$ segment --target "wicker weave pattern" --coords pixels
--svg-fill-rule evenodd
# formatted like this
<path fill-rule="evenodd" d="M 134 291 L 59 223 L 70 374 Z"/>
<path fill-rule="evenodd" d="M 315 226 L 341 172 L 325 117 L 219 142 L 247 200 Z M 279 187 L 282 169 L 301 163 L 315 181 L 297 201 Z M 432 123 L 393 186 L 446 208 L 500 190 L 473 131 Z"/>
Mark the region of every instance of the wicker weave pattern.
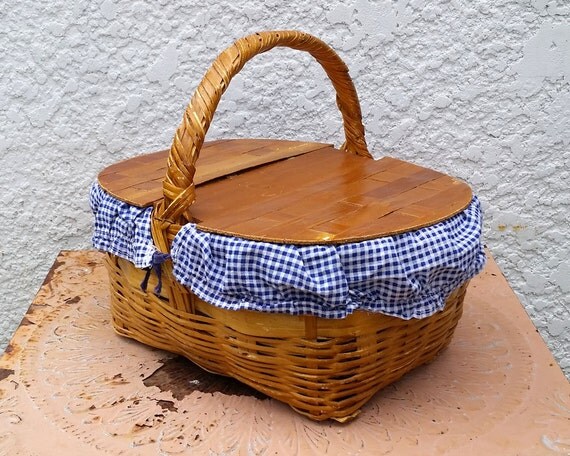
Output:
<path fill-rule="evenodd" d="M 240 39 L 220 54 L 205 75 L 190 102 L 175 135 L 169 156 L 167 177 L 163 184 L 164 198 L 164 205 L 160 205 L 156 215 L 159 220 L 182 222 L 191 220 L 189 208 L 195 199 L 195 189 L 194 185 L 195 165 L 209 127 L 220 99 L 232 79 L 252 57 L 278 46 L 291 48 L 308 52 L 320 63 L 332 82 L 337 94 L 337 104 L 343 118 L 346 141 L 342 148 L 352 153 L 370 157 L 365 141 L 359 101 L 347 67 L 334 50 L 316 37 L 297 31 L 273 31 L 257 33 Z"/>
<path fill-rule="evenodd" d="M 162 265 L 163 289 L 160 297 L 141 290 L 140 285 L 145 273 L 128 261 L 109 255 L 108 267 L 111 279 L 113 324 L 118 333 L 149 345 L 182 354 L 207 370 L 231 376 L 285 403 L 314 420 L 334 419 L 340 421 L 352 419 L 363 405 L 381 388 L 393 382 L 412 369 L 433 359 L 449 342 L 462 312 L 466 283 L 457 288 L 448 298 L 444 309 L 427 318 L 407 320 L 359 311 L 339 320 L 256 312 L 224 310 L 202 301 L 175 280 L 170 260 Z M 150 227 L 157 249 L 167 253 L 182 224 L 192 219 L 189 208 L 194 201 L 195 165 L 218 103 L 233 76 L 255 55 L 278 46 L 285 46 L 309 52 L 323 66 L 337 92 L 337 103 L 343 118 L 346 140 L 342 148 L 348 152 L 368 157 L 357 95 L 345 65 L 331 48 L 316 38 L 300 32 L 282 31 L 258 33 L 240 40 L 221 54 L 206 74 L 190 103 L 175 136 L 168 160 L 167 174 L 163 187 L 164 199 L 155 205 Z M 148 285 L 149 290 L 154 288 L 157 280 L 153 277 Z"/>
<path fill-rule="evenodd" d="M 403 320 L 380 314 L 358 311 L 345 319 L 332 320 L 219 309 L 193 296 L 193 312 L 176 309 L 167 301 L 173 290 L 167 287 L 162 298 L 141 292 L 139 286 L 144 273 L 129 262 L 108 254 L 108 265 L 111 281 L 113 322 L 118 333 L 150 345 L 186 356 L 208 371 L 231 376 L 270 396 L 288 404 L 298 412 L 314 420 L 334 419 L 343 422 L 356 416 L 361 407 L 379 390 L 398 379 L 412 368 L 431 361 L 450 341 L 463 309 L 462 303 L 467 284 L 456 289 L 448 299 L 444 310 L 426 319 Z"/>

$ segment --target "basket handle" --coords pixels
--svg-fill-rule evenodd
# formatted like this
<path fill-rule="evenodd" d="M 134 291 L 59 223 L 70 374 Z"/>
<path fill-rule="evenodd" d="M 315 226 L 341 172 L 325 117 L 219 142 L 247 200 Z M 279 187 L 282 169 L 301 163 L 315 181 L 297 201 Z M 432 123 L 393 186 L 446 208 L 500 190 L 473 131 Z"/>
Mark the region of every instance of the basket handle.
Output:
<path fill-rule="evenodd" d="M 332 48 L 317 38 L 308 34 L 296 31 L 269 31 L 256 33 L 240 39 L 220 54 L 206 73 L 186 109 L 182 121 L 175 134 L 170 151 L 166 177 L 163 183 L 164 201 L 156 208 L 154 218 L 166 223 L 183 223 L 192 219 L 189 209 L 195 198 L 195 188 L 194 181 L 195 167 L 204 139 L 222 95 L 228 87 L 231 80 L 253 56 L 280 46 L 309 52 L 322 66 L 332 83 L 336 91 L 337 104 L 342 116 L 346 140 L 340 149 L 348 152 L 370 157 L 365 140 L 360 106 L 357 94 L 346 65 Z"/>

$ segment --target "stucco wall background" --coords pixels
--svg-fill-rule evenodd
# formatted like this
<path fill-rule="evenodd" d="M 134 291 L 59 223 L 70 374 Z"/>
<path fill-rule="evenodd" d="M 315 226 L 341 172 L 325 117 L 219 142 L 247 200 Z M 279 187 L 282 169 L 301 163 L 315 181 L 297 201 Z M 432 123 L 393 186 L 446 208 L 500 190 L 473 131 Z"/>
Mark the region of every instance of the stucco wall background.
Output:
<path fill-rule="evenodd" d="M 58 0 L 9 2 L 0 8 L 0 163 L 0 348 L 6 345 L 59 250 L 90 247 L 91 216 L 88 206 L 88 187 L 102 167 L 136 154 L 167 148 L 193 90 L 217 53 L 243 35 L 263 29 L 297 28 L 314 34 L 331 44 L 348 64 L 361 99 L 369 146 L 376 156 L 391 155 L 423 164 L 468 180 L 484 204 L 486 243 L 567 375 L 570 371 L 570 190 L 570 5 L 564 0 L 403 0 L 297 1 L 259 0 L 200 3 L 181 1 Z M 306 54 L 281 49 L 256 58 L 236 77 L 220 106 L 207 139 L 223 137 L 273 137 L 341 143 L 341 124 L 325 74 Z"/>

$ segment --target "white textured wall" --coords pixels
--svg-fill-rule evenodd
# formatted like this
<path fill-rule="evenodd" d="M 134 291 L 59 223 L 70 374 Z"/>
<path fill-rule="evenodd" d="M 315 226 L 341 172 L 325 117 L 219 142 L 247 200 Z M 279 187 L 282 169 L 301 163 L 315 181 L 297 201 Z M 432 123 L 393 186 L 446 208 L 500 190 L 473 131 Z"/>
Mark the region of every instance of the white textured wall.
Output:
<path fill-rule="evenodd" d="M 570 372 L 569 324 L 570 280 L 570 193 L 568 189 L 570 161 L 570 6 L 566 0 L 380 0 L 285 2 L 276 0 L 218 1 L 207 5 L 181 0 L 136 1 L 24 0 L 4 3 L 0 9 L 0 217 L 0 346 L 7 342 L 59 250 L 89 247 L 91 217 L 87 202 L 88 188 L 98 171 L 110 163 L 140 153 L 168 147 L 192 91 L 216 54 L 237 38 L 259 29 L 296 28 L 311 32 L 333 45 L 348 63 L 361 98 L 369 145 L 376 155 L 388 154 L 428 165 L 468 180 L 484 202 L 486 242 L 565 371 Z M 272 137 L 340 142 L 340 122 L 331 91 L 320 68 L 304 54 L 283 49 L 258 57 L 235 79 L 221 105 L 208 137 Z"/>

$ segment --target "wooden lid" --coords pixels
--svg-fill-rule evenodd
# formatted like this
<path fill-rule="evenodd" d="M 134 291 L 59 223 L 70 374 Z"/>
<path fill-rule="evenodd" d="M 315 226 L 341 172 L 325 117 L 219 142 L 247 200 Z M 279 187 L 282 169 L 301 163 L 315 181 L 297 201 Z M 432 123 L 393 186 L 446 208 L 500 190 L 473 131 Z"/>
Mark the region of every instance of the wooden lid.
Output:
<path fill-rule="evenodd" d="M 464 210 L 472 200 L 472 192 L 466 183 L 438 172 L 400 160 L 387 157 L 377 160 L 338 151 L 329 145 L 303 142 L 247 139 L 209 142 L 205 144 L 197 164 L 196 180 L 196 201 L 190 209 L 200 230 L 262 241 L 302 244 L 344 243 L 386 236 L 413 230 L 440 222 Z M 162 198 L 162 181 L 166 171 L 167 151 L 134 158 L 108 167 L 99 176 L 99 182 L 105 190 L 119 199 L 137 206 L 149 206 Z"/>

